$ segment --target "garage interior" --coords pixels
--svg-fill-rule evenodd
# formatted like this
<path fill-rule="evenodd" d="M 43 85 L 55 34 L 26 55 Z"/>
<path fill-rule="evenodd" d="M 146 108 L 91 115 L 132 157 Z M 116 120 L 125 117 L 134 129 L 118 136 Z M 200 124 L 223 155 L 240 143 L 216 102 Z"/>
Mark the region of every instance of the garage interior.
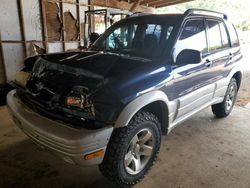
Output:
<path fill-rule="evenodd" d="M 111 25 L 110 17 L 116 21 L 134 13 L 157 13 L 158 8 L 164 7 L 191 1 L 189 0 L 81 0 L 2 0 L 0 8 L 1 15 L 0 20 L 0 140 L 0 187 L 67 187 L 71 188 L 78 187 L 116 187 L 113 183 L 102 176 L 97 167 L 80 167 L 68 164 L 49 153 L 36 147 L 29 138 L 15 126 L 9 114 L 5 102 L 5 95 L 11 88 L 8 84 L 9 80 L 14 80 L 16 74 L 23 66 L 23 59 L 27 57 L 41 53 L 49 53 L 81 50 L 86 48 L 89 44 L 89 34 L 93 32 L 102 32 Z M 210 109 L 206 109 L 180 125 L 168 135 L 163 137 L 160 152 L 158 159 L 147 176 L 136 187 L 250 187 L 250 156 L 250 124 L 249 120 L 250 112 L 250 89 L 248 81 L 250 77 L 250 64 L 245 60 L 249 57 L 248 44 L 243 44 L 242 49 L 245 64 L 242 84 L 235 107 L 231 115 L 225 119 L 216 119 Z"/>

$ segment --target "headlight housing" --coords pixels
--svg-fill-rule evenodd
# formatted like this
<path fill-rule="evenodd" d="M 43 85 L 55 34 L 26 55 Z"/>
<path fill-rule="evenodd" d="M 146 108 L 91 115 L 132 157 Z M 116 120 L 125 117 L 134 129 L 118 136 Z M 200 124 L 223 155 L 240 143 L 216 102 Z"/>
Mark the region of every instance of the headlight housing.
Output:
<path fill-rule="evenodd" d="M 88 88 L 81 86 L 74 86 L 67 96 L 66 95 L 65 104 L 66 107 L 80 110 L 86 113 L 88 113 L 94 116 L 95 115 L 95 111 L 93 102 L 89 99 L 89 92 Z"/>

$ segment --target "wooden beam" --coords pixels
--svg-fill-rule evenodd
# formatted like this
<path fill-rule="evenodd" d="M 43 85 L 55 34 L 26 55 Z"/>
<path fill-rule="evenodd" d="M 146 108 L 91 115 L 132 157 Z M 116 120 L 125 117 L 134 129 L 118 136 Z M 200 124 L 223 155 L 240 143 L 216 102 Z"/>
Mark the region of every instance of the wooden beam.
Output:
<path fill-rule="evenodd" d="M 142 0 L 140 3 L 140 5 L 143 5 L 154 2 L 157 2 L 159 0 Z"/>
<path fill-rule="evenodd" d="M 126 1 L 110 0 L 91 0 L 91 5 L 96 6 L 106 7 L 115 8 L 122 10 L 130 10 L 133 5 L 132 3 L 124 2 Z M 142 12 L 153 13 L 154 12 L 154 8 L 140 5 L 141 6 L 138 6 L 134 11 L 138 12 Z"/>
<path fill-rule="evenodd" d="M 185 1 L 175 2 L 166 4 L 162 4 L 157 6 L 155 6 L 155 8 L 159 8 L 173 5 L 180 4 L 180 3 L 184 3 L 189 2 L 194 0 L 183 0 Z"/>
<path fill-rule="evenodd" d="M 17 0 L 18 10 L 19 20 L 21 32 L 21 38 L 23 39 L 20 39 L 26 41 L 25 30 L 24 22 L 23 9 L 22 0 Z M 27 57 L 27 48 L 25 43 L 23 46 L 23 48 L 24 56 Z"/>
<path fill-rule="evenodd" d="M 142 0 L 136 0 L 132 5 L 129 11 L 132 12 L 134 12 L 137 8 L 139 5 L 141 1 Z"/>
<path fill-rule="evenodd" d="M 191 1 L 193 0 L 172 0 L 168 1 L 164 0 L 159 0 L 161 1 L 150 3 L 149 2 L 149 6 L 152 6 L 157 8 L 167 6 L 173 5 L 186 2 Z"/>
<path fill-rule="evenodd" d="M 179 2 L 180 1 L 184 1 L 182 0 L 156 0 L 158 1 L 154 1 L 150 3 L 147 4 L 150 6 L 154 6 L 160 4 L 168 4 L 173 3 L 177 1 Z"/>
<path fill-rule="evenodd" d="M 42 43 L 44 44 L 48 41 L 35 40 L 28 40 L 24 41 L 20 40 L 4 40 L 0 41 L 0 43 L 14 44 L 18 43 L 23 44 L 28 43 L 26 44 L 33 43 Z M 72 43 L 70 42 L 74 43 L 79 41 L 77 40 L 73 40 L 75 41 L 49 41 L 51 43 Z"/>
<path fill-rule="evenodd" d="M 58 3 L 71 4 L 81 6 L 89 7 L 90 5 L 82 3 L 76 2 L 78 3 L 73 2 L 70 0 L 45 0 L 48 2 L 54 3 Z"/>

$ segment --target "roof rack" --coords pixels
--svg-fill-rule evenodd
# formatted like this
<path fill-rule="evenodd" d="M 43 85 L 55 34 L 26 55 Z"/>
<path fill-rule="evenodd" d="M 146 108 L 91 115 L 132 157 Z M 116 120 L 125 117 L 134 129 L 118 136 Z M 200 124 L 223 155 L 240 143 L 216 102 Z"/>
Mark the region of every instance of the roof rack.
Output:
<path fill-rule="evenodd" d="M 210 10 L 200 9 L 189 9 L 185 11 L 184 15 L 187 16 L 191 15 L 192 14 L 200 14 L 213 16 L 220 17 L 227 20 L 228 18 L 229 17 L 225 14 L 220 12 Z"/>

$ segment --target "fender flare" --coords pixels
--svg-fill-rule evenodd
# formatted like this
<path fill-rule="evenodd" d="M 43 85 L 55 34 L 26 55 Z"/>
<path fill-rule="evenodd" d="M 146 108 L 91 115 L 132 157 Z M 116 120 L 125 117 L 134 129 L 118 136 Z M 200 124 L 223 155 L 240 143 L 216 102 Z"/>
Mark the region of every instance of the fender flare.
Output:
<path fill-rule="evenodd" d="M 132 101 L 122 110 L 117 119 L 115 123 L 114 128 L 118 128 L 127 126 L 130 121 L 135 114 L 141 109 L 147 105 L 154 102 L 159 101 L 160 101 L 167 105 L 166 106 L 168 110 L 169 113 L 169 102 L 168 98 L 164 92 L 159 90 L 155 90 L 157 91 L 152 91 L 144 94 L 138 97 Z"/>

